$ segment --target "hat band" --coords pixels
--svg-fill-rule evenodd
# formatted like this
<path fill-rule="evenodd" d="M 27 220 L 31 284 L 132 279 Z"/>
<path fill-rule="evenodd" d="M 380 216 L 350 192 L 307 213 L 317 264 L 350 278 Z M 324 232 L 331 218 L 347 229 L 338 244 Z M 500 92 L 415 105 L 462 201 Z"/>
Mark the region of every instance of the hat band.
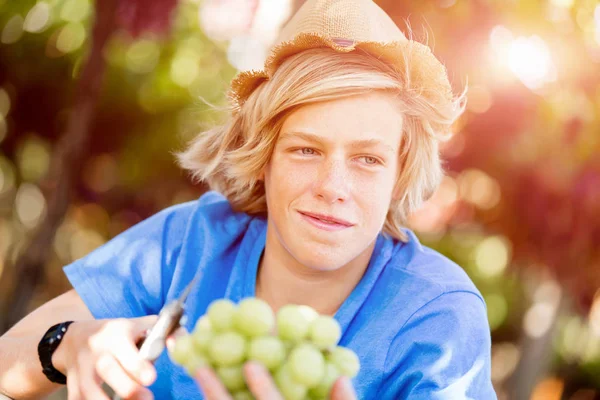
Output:
<path fill-rule="evenodd" d="M 337 44 L 343 47 L 350 47 L 354 46 L 355 42 L 355 41 L 351 39 L 337 38 L 332 38 L 332 41 Z"/>

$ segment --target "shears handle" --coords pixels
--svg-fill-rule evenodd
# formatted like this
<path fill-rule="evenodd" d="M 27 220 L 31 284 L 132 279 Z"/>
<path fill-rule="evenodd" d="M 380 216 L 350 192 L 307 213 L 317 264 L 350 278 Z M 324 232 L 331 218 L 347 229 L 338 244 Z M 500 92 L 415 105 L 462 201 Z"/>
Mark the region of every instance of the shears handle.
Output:
<path fill-rule="evenodd" d="M 139 353 L 144 359 L 154 363 L 162 353 L 166 346 L 166 340 L 180 325 L 180 321 L 183 315 L 183 308 L 180 301 L 175 300 L 161 309 L 157 321 L 153 327 L 147 331 L 146 335 L 137 341 L 137 345 L 139 349 Z M 112 400 L 122 400 L 116 393 Z"/>
<path fill-rule="evenodd" d="M 138 342 L 141 357 L 153 363 L 161 354 L 166 346 L 166 341 L 169 335 L 173 334 L 180 325 L 180 321 L 183 314 L 183 309 L 178 301 L 174 301 L 162 308 L 157 321 L 144 338 Z"/>

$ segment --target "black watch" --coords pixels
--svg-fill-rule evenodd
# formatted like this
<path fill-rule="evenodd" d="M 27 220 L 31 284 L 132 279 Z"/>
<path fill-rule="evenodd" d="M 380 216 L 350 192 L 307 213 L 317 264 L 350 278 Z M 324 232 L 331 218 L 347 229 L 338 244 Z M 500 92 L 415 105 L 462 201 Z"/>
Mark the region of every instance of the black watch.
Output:
<path fill-rule="evenodd" d="M 66 384 L 66 376 L 54 368 L 52 361 L 52 356 L 64 337 L 70 324 L 75 321 L 67 321 L 51 326 L 38 344 L 38 354 L 42 367 L 42 371 L 50 381 L 61 384 Z"/>

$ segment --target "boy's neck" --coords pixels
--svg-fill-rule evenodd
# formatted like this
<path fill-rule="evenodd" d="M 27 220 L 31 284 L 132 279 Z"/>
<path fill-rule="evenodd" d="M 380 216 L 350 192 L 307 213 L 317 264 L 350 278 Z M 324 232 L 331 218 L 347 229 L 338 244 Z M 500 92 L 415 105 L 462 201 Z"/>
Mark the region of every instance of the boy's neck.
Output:
<path fill-rule="evenodd" d="M 259 262 L 256 280 L 256 296 L 268 302 L 275 312 L 285 304 L 302 304 L 310 306 L 321 314 L 333 316 L 361 279 L 368 266 L 375 245 L 375 241 L 357 257 L 344 266 L 332 271 L 318 271 L 305 266 L 300 263 L 287 252 L 280 243 L 273 243 L 273 235 L 267 234 L 267 244 Z"/>

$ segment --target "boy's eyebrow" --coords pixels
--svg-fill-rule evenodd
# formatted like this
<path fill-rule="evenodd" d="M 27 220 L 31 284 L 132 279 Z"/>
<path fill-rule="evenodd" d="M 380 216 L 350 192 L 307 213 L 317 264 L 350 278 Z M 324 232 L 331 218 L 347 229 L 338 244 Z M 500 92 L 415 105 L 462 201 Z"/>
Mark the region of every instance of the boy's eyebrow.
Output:
<path fill-rule="evenodd" d="M 321 144 L 325 144 L 328 140 L 320 136 L 304 132 L 294 131 L 283 132 L 279 140 L 297 138 L 305 140 L 305 141 L 314 142 Z M 377 139 L 365 139 L 351 142 L 350 145 L 351 148 L 357 148 L 372 147 L 381 146 L 392 153 L 396 153 L 393 147 L 384 143 Z"/>
<path fill-rule="evenodd" d="M 296 138 L 302 139 L 306 141 L 312 142 L 316 142 L 320 144 L 325 144 L 327 140 L 317 135 L 312 134 L 304 132 L 294 131 L 287 131 L 280 135 L 280 140 Z"/>

